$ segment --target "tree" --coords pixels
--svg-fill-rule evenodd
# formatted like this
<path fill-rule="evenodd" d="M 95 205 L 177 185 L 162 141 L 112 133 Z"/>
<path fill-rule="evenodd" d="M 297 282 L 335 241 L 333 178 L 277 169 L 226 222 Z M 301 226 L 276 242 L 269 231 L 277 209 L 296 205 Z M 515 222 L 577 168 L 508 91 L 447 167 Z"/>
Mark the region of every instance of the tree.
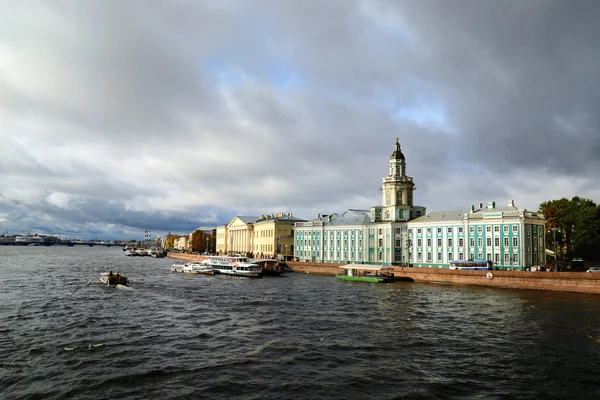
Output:
<path fill-rule="evenodd" d="M 174 235 L 172 235 L 168 237 L 165 243 L 165 247 L 168 249 L 173 249 L 174 247 L 174 242 L 178 237 Z"/>
<path fill-rule="evenodd" d="M 195 230 L 192 235 L 191 246 L 193 252 L 200 252 L 204 250 L 205 244 L 205 238 L 204 240 L 205 235 L 203 231 L 199 230 Z"/>
<path fill-rule="evenodd" d="M 582 258 L 588 260 L 600 260 L 600 207 L 591 200 L 576 196 L 569 200 L 565 198 L 543 202 L 538 209 L 547 217 L 546 247 L 554 249 L 554 238 L 556 233 L 556 245 L 560 255 L 564 258 L 570 259 L 575 258 Z"/>

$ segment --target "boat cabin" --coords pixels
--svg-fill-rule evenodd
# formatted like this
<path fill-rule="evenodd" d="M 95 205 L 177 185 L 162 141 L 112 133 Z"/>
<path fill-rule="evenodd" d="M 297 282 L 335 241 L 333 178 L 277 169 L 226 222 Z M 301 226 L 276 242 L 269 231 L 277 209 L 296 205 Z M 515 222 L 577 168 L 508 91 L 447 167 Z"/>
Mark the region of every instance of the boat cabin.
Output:
<path fill-rule="evenodd" d="M 351 281 L 362 281 L 380 283 L 392 282 L 394 279 L 393 267 L 389 266 L 375 265 L 349 264 L 340 266 L 340 272 L 337 276 L 339 279 Z"/>

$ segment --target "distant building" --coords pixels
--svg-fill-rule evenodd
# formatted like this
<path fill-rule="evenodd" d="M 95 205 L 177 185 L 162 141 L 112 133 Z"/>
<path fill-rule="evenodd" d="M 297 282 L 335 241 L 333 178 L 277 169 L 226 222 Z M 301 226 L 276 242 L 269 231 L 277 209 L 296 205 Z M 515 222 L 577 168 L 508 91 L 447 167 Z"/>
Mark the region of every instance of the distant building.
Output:
<path fill-rule="evenodd" d="M 477 259 L 487 259 L 503 269 L 518 269 L 527 265 L 545 263 L 544 239 L 545 229 L 545 219 L 538 213 L 517 209 L 511 199 L 507 207 L 499 208 L 491 201 L 485 210 L 482 205 L 477 209 L 473 206 L 468 210 L 443 211 L 427 214 L 425 207 L 413 205 L 414 179 L 406 175 L 406 162 L 397 137 L 389 163 L 389 175 L 383 178 L 381 186 L 382 196 L 382 205 L 373 207 L 369 210 L 350 209 L 345 212 L 319 215 L 312 221 L 295 223 L 294 256 L 300 260 L 319 262 L 344 263 L 348 262 L 405 265 L 428 267 L 447 268 L 452 260 Z"/>

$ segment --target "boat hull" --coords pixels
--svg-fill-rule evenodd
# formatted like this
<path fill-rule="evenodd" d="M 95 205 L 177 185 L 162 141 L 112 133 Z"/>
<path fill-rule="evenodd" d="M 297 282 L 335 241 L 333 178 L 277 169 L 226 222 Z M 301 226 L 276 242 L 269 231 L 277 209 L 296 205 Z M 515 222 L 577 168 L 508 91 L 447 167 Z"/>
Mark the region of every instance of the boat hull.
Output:
<path fill-rule="evenodd" d="M 393 278 L 385 277 L 379 277 L 357 276 L 352 276 L 338 275 L 337 278 L 342 280 L 349 281 L 358 281 L 362 282 L 379 283 L 388 283 L 393 281 Z"/>

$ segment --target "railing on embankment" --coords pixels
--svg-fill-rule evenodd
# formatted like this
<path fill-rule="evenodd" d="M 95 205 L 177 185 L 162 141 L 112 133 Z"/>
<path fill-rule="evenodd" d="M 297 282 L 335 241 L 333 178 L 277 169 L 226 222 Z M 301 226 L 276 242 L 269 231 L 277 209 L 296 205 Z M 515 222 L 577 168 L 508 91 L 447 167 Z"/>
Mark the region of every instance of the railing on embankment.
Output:
<path fill-rule="evenodd" d="M 531 289 L 600 294 L 600 274 L 580 272 L 537 272 L 515 271 L 472 271 L 426 268 L 394 267 L 395 277 L 404 280 L 412 280 L 416 282 L 426 282 L 447 283 L 465 285 L 474 285 L 518 289 Z M 339 266 L 345 264 L 337 264 L 302 262 L 287 262 L 296 272 L 326 275 L 336 275 L 339 271 Z"/>

